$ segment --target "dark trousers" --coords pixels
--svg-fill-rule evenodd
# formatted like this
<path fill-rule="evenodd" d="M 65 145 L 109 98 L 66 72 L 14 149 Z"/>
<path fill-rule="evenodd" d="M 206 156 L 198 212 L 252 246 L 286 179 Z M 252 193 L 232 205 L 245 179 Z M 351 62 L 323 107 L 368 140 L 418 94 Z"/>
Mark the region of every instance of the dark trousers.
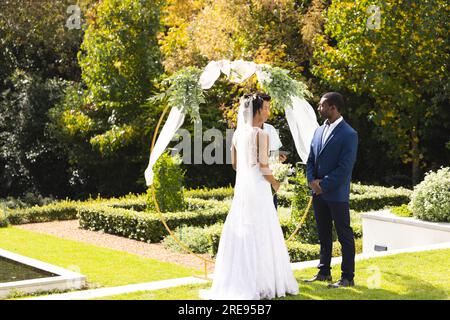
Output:
<path fill-rule="evenodd" d="M 277 194 L 274 194 L 273 196 L 273 200 L 275 208 L 277 209 Z"/>
<path fill-rule="evenodd" d="M 318 228 L 318 232 L 320 243 L 320 263 L 318 267 L 320 269 L 319 273 L 323 275 L 330 275 L 330 266 L 332 255 L 332 222 L 334 221 L 335 228 L 342 248 L 342 262 L 341 267 L 342 273 L 342 277 L 352 281 L 354 277 L 355 261 L 355 245 L 353 231 L 350 225 L 349 202 L 330 202 L 326 201 L 320 196 L 313 195 L 313 207 Z"/>

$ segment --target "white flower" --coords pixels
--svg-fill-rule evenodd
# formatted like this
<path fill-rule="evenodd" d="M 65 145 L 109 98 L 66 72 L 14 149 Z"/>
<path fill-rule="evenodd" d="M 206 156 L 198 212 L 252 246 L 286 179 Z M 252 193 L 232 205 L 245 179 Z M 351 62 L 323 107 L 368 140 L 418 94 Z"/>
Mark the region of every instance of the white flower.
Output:
<path fill-rule="evenodd" d="M 274 157 L 270 157 L 269 160 L 269 166 L 275 179 L 276 179 L 281 182 L 286 182 L 288 175 L 291 175 L 293 171 L 292 165 L 290 164 L 284 164 L 279 161 Z"/>

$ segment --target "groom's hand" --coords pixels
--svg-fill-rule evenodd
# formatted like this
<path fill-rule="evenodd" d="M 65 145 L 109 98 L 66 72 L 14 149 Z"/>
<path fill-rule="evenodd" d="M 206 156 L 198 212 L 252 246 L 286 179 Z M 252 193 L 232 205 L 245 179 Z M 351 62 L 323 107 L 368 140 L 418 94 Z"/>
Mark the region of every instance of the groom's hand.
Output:
<path fill-rule="evenodd" d="M 309 185 L 312 190 L 313 190 L 316 195 L 320 195 L 323 192 L 319 184 L 321 180 L 322 179 L 318 179 L 311 181 Z"/>
<path fill-rule="evenodd" d="M 284 162 L 287 160 L 287 156 L 283 154 L 280 154 L 279 157 L 279 161 L 283 163 Z"/>

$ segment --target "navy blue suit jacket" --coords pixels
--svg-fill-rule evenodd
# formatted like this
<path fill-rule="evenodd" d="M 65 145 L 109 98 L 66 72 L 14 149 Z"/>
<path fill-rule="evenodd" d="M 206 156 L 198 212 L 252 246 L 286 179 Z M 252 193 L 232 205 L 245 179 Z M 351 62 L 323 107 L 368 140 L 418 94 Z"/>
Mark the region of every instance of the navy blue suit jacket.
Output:
<path fill-rule="evenodd" d="M 307 162 L 307 167 L 306 171 L 308 183 L 316 179 L 322 179 L 320 185 L 323 192 L 322 197 L 325 201 L 341 202 L 349 202 L 350 184 L 353 167 L 356 160 L 358 141 L 358 136 L 356 131 L 343 119 L 335 128 L 327 139 L 322 148 L 322 136 L 325 126 L 325 124 L 316 129 L 311 144 L 309 156 Z"/>

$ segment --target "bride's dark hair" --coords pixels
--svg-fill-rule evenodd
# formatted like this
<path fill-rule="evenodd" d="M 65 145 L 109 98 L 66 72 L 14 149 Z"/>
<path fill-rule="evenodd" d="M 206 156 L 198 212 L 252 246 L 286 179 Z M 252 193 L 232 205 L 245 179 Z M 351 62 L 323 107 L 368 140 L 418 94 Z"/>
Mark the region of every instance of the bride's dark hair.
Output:
<path fill-rule="evenodd" d="M 262 109 L 264 100 L 265 101 L 269 101 L 271 100 L 271 96 L 267 94 L 258 92 L 257 93 L 251 94 L 246 94 L 245 93 L 244 98 L 251 100 L 253 104 L 253 117 L 255 116 L 258 110 Z"/>

